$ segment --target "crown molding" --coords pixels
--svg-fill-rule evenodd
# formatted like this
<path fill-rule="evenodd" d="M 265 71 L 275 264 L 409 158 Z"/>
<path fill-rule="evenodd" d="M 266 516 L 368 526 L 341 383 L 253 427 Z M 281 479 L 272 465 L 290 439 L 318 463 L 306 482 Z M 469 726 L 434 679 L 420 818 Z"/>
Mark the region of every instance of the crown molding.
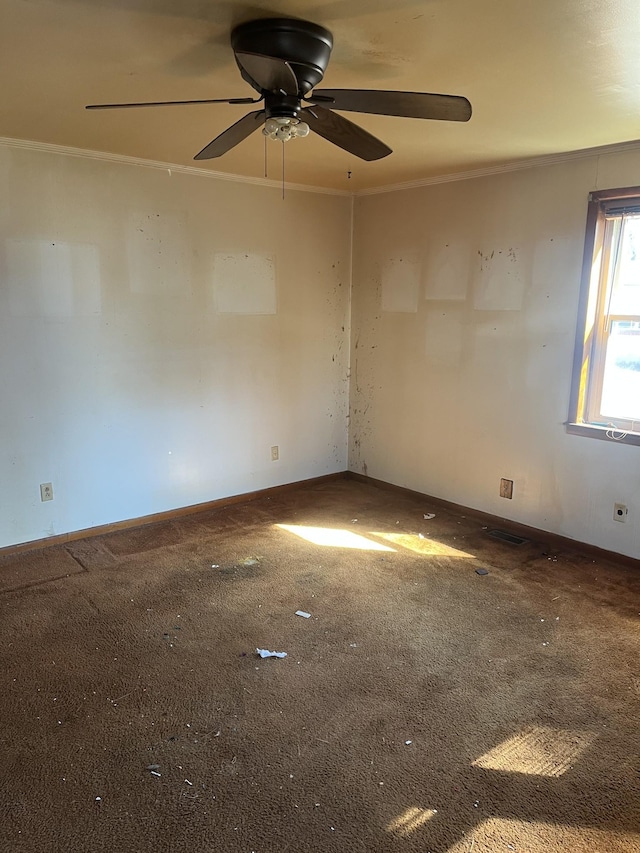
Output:
<path fill-rule="evenodd" d="M 556 164 L 609 154 L 640 150 L 640 139 L 591 148 L 559 153 L 524 159 L 484 168 L 446 174 L 407 182 L 360 190 L 354 194 L 358 197 L 399 191 L 496 175 Z"/>
<path fill-rule="evenodd" d="M 345 197 L 360 197 L 394 192 L 502 174 L 604 155 L 640 150 L 640 139 L 602 146 L 523 159 L 478 169 L 457 172 L 405 182 L 363 189 L 352 192 L 333 188 L 284 182 L 285 190 L 315 193 Z M 172 173 L 184 174 L 231 182 L 254 185 L 274 189 L 282 189 L 283 182 L 266 178 L 250 177 L 135 157 L 34 141 L 0 137 L 1 146 L 42 152 L 155 169 Z"/>
<path fill-rule="evenodd" d="M 283 186 L 281 181 L 226 173 L 195 167 L 169 163 L 124 155 L 96 151 L 42 142 L 0 137 L 0 145 L 8 147 L 101 161 L 148 168 L 174 173 L 191 175 L 238 183 L 248 184 L 281 190 Z M 307 192 L 348 197 L 353 196 L 351 192 L 337 189 L 286 182 L 284 186 L 286 190 Z"/>

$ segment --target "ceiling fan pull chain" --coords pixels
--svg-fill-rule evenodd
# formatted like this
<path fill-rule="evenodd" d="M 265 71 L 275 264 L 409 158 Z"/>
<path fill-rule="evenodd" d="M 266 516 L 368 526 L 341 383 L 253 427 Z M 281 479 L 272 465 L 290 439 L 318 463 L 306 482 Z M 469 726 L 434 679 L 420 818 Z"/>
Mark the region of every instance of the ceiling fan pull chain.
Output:
<path fill-rule="evenodd" d="M 284 201 L 285 195 L 285 150 L 284 139 L 281 143 L 282 145 L 282 198 Z"/>

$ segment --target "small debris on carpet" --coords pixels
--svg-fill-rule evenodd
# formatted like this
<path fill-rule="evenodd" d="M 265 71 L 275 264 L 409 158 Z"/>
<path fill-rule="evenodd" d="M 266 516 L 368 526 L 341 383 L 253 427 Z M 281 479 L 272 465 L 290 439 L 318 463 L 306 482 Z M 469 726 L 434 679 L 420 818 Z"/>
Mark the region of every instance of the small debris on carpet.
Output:
<path fill-rule="evenodd" d="M 479 568 L 475 570 L 477 574 L 482 576 L 490 574 L 488 570 L 483 568 Z"/>
<path fill-rule="evenodd" d="M 295 615 L 297 615 L 306 619 L 310 618 L 311 614 L 308 612 L 300 610 L 296 610 Z"/>
<path fill-rule="evenodd" d="M 279 652 L 271 651 L 264 649 L 256 648 L 256 653 L 262 658 L 269 658 L 273 657 L 280 658 L 285 658 L 288 654 L 285 652 Z"/>

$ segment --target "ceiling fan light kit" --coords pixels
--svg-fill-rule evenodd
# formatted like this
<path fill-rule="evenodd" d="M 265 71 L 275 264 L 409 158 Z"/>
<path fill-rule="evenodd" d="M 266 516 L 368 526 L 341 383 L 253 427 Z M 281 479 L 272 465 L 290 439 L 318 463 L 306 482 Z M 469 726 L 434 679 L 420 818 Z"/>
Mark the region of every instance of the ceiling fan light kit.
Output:
<path fill-rule="evenodd" d="M 305 137 L 312 131 L 346 151 L 366 161 L 373 161 L 389 155 L 393 149 L 334 110 L 414 118 L 465 122 L 471 117 L 471 106 L 466 97 L 416 92 L 340 89 L 314 89 L 323 79 L 332 52 L 333 38 L 329 31 L 314 23 L 288 18 L 268 18 L 251 21 L 235 27 L 231 34 L 231 45 L 241 76 L 259 94 L 258 98 L 217 99 L 189 101 L 89 105 L 86 109 L 108 109 L 205 103 L 256 104 L 264 102 L 263 107 L 246 115 L 219 135 L 193 158 L 202 160 L 220 157 L 260 127 L 265 136 L 282 142 Z"/>
<path fill-rule="evenodd" d="M 296 118 L 281 117 L 277 118 L 271 118 L 266 119 L 262 132 L 266 136 L 274 140 L 279 140 L 283 142 L 288 141 L 293 138 L 302 138 L 307 136 L 310 131 L 309 124 Z"/>

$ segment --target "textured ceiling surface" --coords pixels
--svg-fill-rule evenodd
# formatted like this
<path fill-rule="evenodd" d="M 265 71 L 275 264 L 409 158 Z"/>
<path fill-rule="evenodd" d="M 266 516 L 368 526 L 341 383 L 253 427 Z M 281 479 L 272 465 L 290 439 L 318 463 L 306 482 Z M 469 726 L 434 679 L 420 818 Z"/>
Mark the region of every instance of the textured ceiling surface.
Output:
<path fill-rule="evenodd" d="M 254 0 L 251 5 L 230 0 L 2 0 L 0 7 L 0 136 L 143 158 L 256 178 L 265 175 L 265 139 L 257 132 L 220 159 L 194 164 L 194 154 L 252 107 L 225 104 L 114 111 L 84 111 L 85 103 L 247 97 L 254 92 L 240 77 L 228 40 L 233 25 L 259 17 L 297 17 L 323 25 L 334 34 L 334 49 L 322 86 L 328 88 L 377 88 L 465 95 L 474 107 L 468 124 L 353 114 L 346 116 L 386 142 L 394 152 L 380 161 L 365 163 L 315 135 L 285 143 L 286 181 L 353 191 L 499 165 L 523 159 L 629 141 L 640 137 L 640 5 L 637 0 L 330 0 L 322 3 L 293 0 Z M 282 167 L 281 142 L 266 143 L 268 177 L 280 179 Z"/>

